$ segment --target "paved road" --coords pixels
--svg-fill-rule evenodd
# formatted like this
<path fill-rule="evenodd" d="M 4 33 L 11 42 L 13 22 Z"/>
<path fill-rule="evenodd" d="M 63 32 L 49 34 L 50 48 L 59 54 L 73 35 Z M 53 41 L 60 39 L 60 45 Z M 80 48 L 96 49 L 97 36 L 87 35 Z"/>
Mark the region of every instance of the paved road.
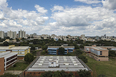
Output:
<path fill-rule="evenodd" d="M 22 73 L 24 71 L 12 70 L 6 70 L 5 73 L 9 73 L 17 75 L 18 74 Z"/>

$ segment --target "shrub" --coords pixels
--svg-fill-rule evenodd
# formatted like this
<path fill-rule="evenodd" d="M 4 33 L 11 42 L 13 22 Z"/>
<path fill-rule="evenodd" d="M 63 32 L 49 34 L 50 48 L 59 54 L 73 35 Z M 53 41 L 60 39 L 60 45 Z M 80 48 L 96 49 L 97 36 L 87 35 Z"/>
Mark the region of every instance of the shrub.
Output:
<path fill-rule="evenodd" d="M 80 59 L 85 63 L 89 62 L 88 61 L 86 57 L 82 55 L 79 55 L 78 58 Z"/>

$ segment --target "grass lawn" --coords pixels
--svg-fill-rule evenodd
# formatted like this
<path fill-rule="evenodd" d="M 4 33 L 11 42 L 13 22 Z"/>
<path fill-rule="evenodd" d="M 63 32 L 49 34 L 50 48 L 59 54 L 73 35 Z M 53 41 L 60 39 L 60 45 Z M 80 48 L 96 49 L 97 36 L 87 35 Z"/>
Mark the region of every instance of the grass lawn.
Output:
<path fill-rule="evenodd" d="M 8 70 L 23 70 L 30 64 L 28 64 L 23 61 L 24 62 L 17 62 L 16 65 L 15 63 L 16 67 L 12 67 L 12 65 L 9 69 L 8 67 Z"/>
<path fill-rule="evenodd" d="M 101 74 L 104 75 L 106 75 L 108 77 L 116 77 L 116 60 L 115 59 L 111 59 L 110 57 L 110 61 L 97 61 L 93 59 L 88 56 L 86 56 L 88 60 L 88 63 L 85 63 L 89 66 L 90 70 L 91 68 L 93 72 L 93 76 L 96 77 Z"/>

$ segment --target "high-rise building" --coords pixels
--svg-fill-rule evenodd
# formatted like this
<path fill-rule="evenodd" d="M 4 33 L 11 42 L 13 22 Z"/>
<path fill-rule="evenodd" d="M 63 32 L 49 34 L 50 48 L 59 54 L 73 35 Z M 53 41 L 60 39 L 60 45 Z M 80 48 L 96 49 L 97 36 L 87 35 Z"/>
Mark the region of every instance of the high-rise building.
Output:
<path fill-rule="evenodd" d="M 4 38 L 4 31 L 0 31 L 0 38 Z"/>
<path fill-rule="evenodd" d="M 20 30 L 18 34 L 19 36 L 19 38 L 25 38 L 26 36 L 26 32 L 21 30 Z"/>
<path fill-rule="evenodd" d="M 14 31 L 8 31 L 7 34 L 8 37 L 13 38 L 15 39 L 16 37 L 16 31 L 12 32 Z"/>

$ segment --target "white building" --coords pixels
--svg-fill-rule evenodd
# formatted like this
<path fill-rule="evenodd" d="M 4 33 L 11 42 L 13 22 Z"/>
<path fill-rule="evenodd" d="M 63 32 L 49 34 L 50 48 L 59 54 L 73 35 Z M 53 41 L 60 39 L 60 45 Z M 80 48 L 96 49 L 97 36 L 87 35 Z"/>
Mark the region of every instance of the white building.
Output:
<path fill-rule="evenodd" d="M 18 34 L 19 36 L 19 38 L 25 38 L 26 36 L 26 32 L 21 30 L 20 30 Z"/>
<path fill-rule="evenodd" d="M 12 53 L 14 52 L 6 51 L 8 52 L 0 53 L 0 68 L 1 66 L 0 71 L 0 75 L 3 75 L 5 70 L 11 66 L 16 63 L 17 59 L 17 53 Z"/>
<path fill-rule="evenodd" d="M 16 31 L 12 32 L 14 31 L 8 31 L 7 34 L 8 37 L 15 39 L 16 37 Z"/>
<path fill-rule="evenodd" d="M 0 31 L 0 38 L 4 38 L 4 31 Z"/>

